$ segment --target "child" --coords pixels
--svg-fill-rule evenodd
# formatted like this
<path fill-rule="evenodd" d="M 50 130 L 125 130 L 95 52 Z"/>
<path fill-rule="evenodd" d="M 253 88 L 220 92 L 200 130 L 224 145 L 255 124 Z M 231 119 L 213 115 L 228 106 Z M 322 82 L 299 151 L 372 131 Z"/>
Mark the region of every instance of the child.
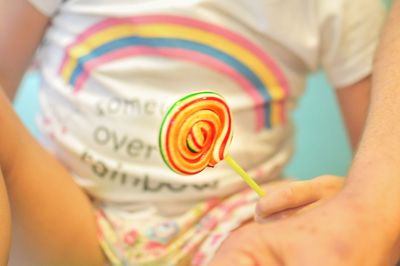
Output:
<path fill-rule="evenodd" d="M 0 84 L 8 94 L 12 95 L 37 46 L 41 42 L 37 60 L 42 81 L 40 96 L 41 110 L 39 124 L 44 135 L 43 142 L 55 157 L 48 154 L 36 144 L 17 120 L 4 96 L 0 98 L 2 128 L 0 142 L 0 162 L 19 232 L 41 265 L 102 265 L 103 259 L 98 240 L 108 262 L 115 265 L 206 265 L 222 242 L 231 232 L 251 219 L 256 195 L 247 189 L 240 179 L 223 163 L 196 176 L 178 176 L 164 166 L 157 147 L 157 133 L 165 110 L 173 100 L 189 92 L 207 89 L 215 90 L 226 98 L 233 112 L 235 137 L 230 152 L 259 183 L 264 184 L 281 177 L 282 170 L 292 154 L 293 130 L 291 115 L 303 90 L 307 75 L 322 66 L 337 91 L 353 144 L 358 142 L 368 104 L 368 90 L 372 59 L 384 13 L 382 5 L 377 1 L 266 0 L 262 1 L 105 1 L 76 0 L 62 1 L 36 0 L 17 0 L 7 4 L 0 25 Z"/>

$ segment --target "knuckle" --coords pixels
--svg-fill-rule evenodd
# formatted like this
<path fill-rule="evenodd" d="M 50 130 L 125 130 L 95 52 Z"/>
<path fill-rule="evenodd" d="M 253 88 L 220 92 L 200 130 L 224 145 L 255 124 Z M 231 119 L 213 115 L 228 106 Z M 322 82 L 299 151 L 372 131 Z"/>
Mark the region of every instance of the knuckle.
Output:
<path fill-rule="evenodd" d="M 337 190 L 337 189 L 342 187 L 344 183 L 344 178 L 339 176 L 327 175 L 323 176 L 322 175 L 319 179 L 319 182 L 317 182 L 318 186 L 322 189 L 329 190 Z"/>
<path fill-rule="evenodd" d="M 283 198 L 289 205 L 297 203 L 296 202 L 296 198 L 294 185 L 292 184 L 290 184 L 284 188 L 281 193 Z"/>

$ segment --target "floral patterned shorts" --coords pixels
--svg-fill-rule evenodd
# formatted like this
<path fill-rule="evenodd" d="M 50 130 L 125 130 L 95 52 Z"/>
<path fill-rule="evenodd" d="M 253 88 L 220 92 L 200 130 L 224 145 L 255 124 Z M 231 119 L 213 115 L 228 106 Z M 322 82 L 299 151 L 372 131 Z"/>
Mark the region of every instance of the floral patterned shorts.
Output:
<path fill-rule="evenodd" d="M 99 241 L 111 265 L 172 265 L 191 265 L 195 266 L 206 265 L 210 260 L 223 241 L 232 231 L 252 218 L 257 195 L 248 189 L 224 199 L 213 199 L 199 203 L 178 216 L 162 215 L 150 209 L 132 212 L 132 216 L 126 212 L 117 211 L 109 207 L 99 207 L 96 211 Z"/>

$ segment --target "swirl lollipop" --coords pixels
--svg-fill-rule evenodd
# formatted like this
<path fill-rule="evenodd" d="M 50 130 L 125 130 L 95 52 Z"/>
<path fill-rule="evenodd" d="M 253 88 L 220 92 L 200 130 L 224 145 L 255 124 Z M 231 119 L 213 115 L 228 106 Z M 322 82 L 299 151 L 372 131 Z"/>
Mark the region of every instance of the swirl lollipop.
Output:
<path fill-rule="evenodd" d="M 213 167 L 219 162 L 224 159 L 245 181 L 258 195 L 263 196 L 265 193 L 257 184 L 228 154 L 228 150 L 232 137 L 232 122 L 230 110 L 223 97 L 214 92 L 208 91 L 203 91 L 190 94 L 182 98 L 173 104 L 167 112 L 162 122 L 159 137 L 160 152 L 165 163 L 175 172 L 184 175 L 192 175 L 200 172 L 207 167 Z"/>

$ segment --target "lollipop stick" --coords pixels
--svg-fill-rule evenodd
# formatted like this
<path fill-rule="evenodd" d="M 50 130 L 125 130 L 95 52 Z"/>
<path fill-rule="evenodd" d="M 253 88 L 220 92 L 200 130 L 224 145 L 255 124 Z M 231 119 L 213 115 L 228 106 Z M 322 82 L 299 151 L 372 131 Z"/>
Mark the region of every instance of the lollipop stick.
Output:
<path fill-rule="evenodd" d="M 265 196 L 265 192 L 262 189 L 241 167 L 230 155 L 226 155 L 225 158 L 225 160 L 233 170 L 239 174 L 243 179 L 260 197 Z"/>

